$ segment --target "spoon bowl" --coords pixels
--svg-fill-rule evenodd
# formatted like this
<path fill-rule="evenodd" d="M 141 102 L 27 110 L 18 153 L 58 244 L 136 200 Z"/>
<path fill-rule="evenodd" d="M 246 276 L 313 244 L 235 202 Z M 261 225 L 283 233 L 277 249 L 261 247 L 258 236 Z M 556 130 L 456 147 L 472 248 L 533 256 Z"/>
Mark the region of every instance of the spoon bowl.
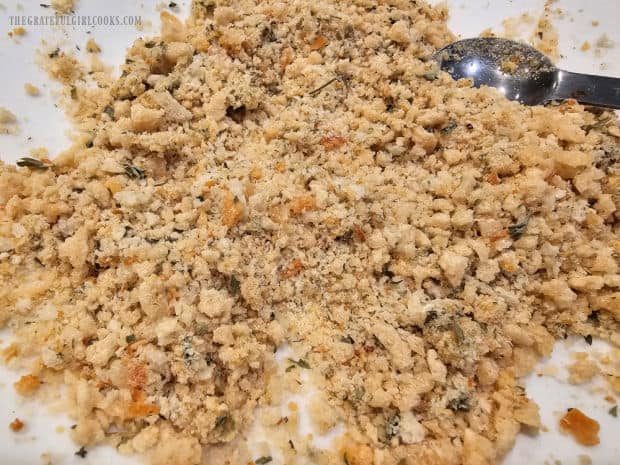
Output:
<path fill-rule="evenodd" d="M 484 85 L 497 88 L 508 99 L 518 101 L 526 105 L 537 105 L 553 100 L 561 100 L 572 98 L 583 103 L 620 109 L 620 79 L 567 72 L 556 68 L 548 57 L 529 45 L 502 38 L 472 38 L 455 42 L 436 52 L 435 59 L 441 68 L 456 79 L 471 78 L 476 88 Z"/>

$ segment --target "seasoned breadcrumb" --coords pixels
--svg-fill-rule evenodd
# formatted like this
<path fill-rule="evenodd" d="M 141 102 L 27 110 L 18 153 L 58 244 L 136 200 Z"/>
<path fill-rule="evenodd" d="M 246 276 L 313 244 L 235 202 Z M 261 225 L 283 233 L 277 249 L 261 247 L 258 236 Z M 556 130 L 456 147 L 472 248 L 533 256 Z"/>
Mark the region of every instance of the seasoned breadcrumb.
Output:
<path fill-rule="evenodd" d="M 254 459 L 242 444 L 257 406 L 273 407 L 308 377 L 320 392 L 309 413 L 321 432 L 341 422 L 347 431 L 333 450 L 320 452 L 295 434 L 300 407 L 292 402 L 283 414 L 271 409 L 261 420 L 272 427 L 288 461 L 309 455 L 316 464 L 371 465 L 377 456 L 386 464 L 494 464 L 508 452 L 521 428 L 540 428 L 538 409 L 518 383 L 553 346 L 555 339 L 571 334 L 591 335 L 619 343 L 620 299 L 618 216 L 620 179 L 617 123 L 612 112 L 590 112 L 572 100 L 556 106 L 523 107 L 491 89 L 474 89 L 468 81 L 454 82 L 433 63 L 432 53 L 455 38 L 446 28 L 447 10 L 420 2 L 220 1 L 195 0 L 186 23 L 162 10 L 162 36 L 137 40 L 130 48 L 120 77 L 89 85 L 78 61 L 59 50 L 47 55 L 50 74 L 67 85 L 68 112 L 81 132 L 75 144 L 53 161 L 28 168 L 0 165 L 0 321 L 15 330 L 16 347 L 4 353 L 14 363 L 35 357 L 37 370 L 15 386 L 24 396 L 65 384 L 76 425 L 70 435 L 81 447 L 107 442 L 125 453 L 146 453 L 153 464 L 198 464 L 204 447 L 211 463 L 245 464 Z M 278 369 L 272 354 L 286 343 L 297 356 Z"/>
<path fill-rule="evenodd" d="M 40 95 L 40 91 L 39 88 L 30 83 L 25 83 L 24 85 L 24 89 L 27 95 L 35 97 L 36 96 Z"/>

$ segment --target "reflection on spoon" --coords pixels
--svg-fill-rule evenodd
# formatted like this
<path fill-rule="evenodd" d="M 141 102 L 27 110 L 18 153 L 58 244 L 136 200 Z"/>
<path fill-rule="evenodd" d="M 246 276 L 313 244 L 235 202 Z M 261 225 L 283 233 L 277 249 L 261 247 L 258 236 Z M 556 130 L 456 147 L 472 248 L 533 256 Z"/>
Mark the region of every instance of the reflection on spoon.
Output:
<path fill-rule="evenodd" d="M 548 57 L 529 45 L 502 38 L 473 38 L 455 42 L 438 51 L 434 56 L 441 68 L 456 79 L 471 78 L 476 87 L 484 85 L 495 87 L 509 99 L 518 101 L 527 105 L 536 105 L 555 100 L 563 100 L 571 98 L 585 104 L 620 109 L 620 78 L 599 76 L 568 72 L 555 67 Z"/>

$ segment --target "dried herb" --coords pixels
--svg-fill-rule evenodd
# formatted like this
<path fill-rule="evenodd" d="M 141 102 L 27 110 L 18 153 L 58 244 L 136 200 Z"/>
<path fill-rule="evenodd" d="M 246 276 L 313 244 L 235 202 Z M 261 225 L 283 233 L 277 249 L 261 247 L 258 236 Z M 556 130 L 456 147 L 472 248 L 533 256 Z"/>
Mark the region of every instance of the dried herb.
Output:
<path fill-rule="evenodd" d="M 56 48 L 53 52 L 49 53 L 48 56 L 50 58 L 54 58 L 58 57 L 58 56 L 60 52 L 60 48 Z"/>
<path fill-rule="evenodd" d="M 178 6 L 177 3 L 172 1 L 168 5 L 169 8 L 172 9 L 176 8 Z"/>
<path fill-rule="evenodd" d="M 232 422 L 232 419 L 227 415 L 221 415 L 216 418 L 215 423 L 215 428 L 221 428 L 228 424 L 228 423 Z"/>
<path fill-rule="evenodd" d="M 70 92 L 71 99 L 76 100 L 77 98 L 77 90 L 75 86 L 72 86 Z"/>
<path fill-rule="evenodd" d="M 125 165 L 125 174 L 129 177 L 133 179 L 144 179 L 145 177 L 145 171 L 133 165 Z"/>
<path fill-rule="evenodd" d="M 433 81 L 437 79 L 438 77 L 438 71 L 436 70 L 431 70 L 424 73 L 423 76 L 427 81 Z"/>
<path fill-rule="evenodd" d="M 471 407 L 468 394 L 462 394 L 458 397 L 453 399 L 448 402 L 447 407 L 451 410 L 456 412 L 459 411 L 470 411 Z"/>
<path fill-rule="evenodd" d="M 288 442 L 289 446 L 294 450 L 295 450 L 295 447 L 293 441 L 289 439 Z"/>
<path fill-rule="evenodd" d="M 585 336 L 584 337 L 585 341 L 588 345 L 592 345 L 593 339 L 592 335 L 587 335 Z"/>
<path fill-rule="evenodd" d="M 233 107 L 231 106 L 226 109 L 226 115 L 238 124 L 241 124 L 245 118 L 246 114 L 246 109 L 245 105 L 242 105 L 238 107 Z"/>
<path fill-rule="evenodd" d="M 437 318 L 438 314 L 436 310 L 431 310 L 427 312 L 424 323 L 425 325 L 431 322 Z"/>
<path fill-rule="evenodd" d="M 136 336 L 134 334 L 130 334 L 125 337 L 126 343 L 130 344 L 136 341 Z"/>
<path fill-rule="evenodd" d="M 296 361 L 292 359 L 289 358 L 288 361 L 304 369 L 310 369 L 311 367 L 307 361 L 301 358 Z"/>
<path fill-rule="evenodd" d="M 85 148 L 92 148 L 94 144 L 92 140 L 87 142 L 86 142 L 85 146 L 87 147 Z"/>
<path fill-rule="evenodd" d="M 240 290 L 240 282 L 236 277 L 235 275 L 232 275 L 230 279 L 229 288 L 230 286 L 230 291 L 235 295 L 239 294 Z"/>
<path fill-rule="evenodd" d="M 41 6 L 39 7 L 48 8 L 51 6 L 47 4 L 40 3 L 39 5 Z"/>
<path fill-rule="evenodd" d="M 324 84 L 310 92 L 309 91 L 309 95 L 314 96 L 321 92 L 324 89 L 330 85 L 334 82 L 338 80 L 338 77 L 335 77 L 331 79 Z"/>
<path fill-rule="evenodd" d="M 112 106 L 108 105 L 103 109 L 103 113 L 108 115 L 111 119 L 113 119 L 115 114 L 114 109 Z"/>
<path fill-rule="evenodd" d="M 254 461 L 255 464 L 258 465 L 264 465 L 272 461 L 273 460 L 271 456 L 262 456 Z"/>
<path fill-rule="evenodd" d="M 617 418 L 618 416 L 618 406 L 616 405 L 612 407 L 608 412 L 612 417 Z"/>
<path fill-rule="evenodd" d="M 512 239 L 515 240 L 519 239 L 523 235 L 526 230 L 529 223 L 529 217 L 527 217 L 518 223 L 508 226 L 508 231 Z"/>
<path fill-rule="evenodd" d="M 146 47 L 144 48 L 151 48 L 155 47 L 156 43 L 153 41 L 149 41 L 147 42 L 146 42 L 144 46 Z"/>
<path fill-rule="evenodd" d="M 444 127 L 440 130 L 441 134 L 445 135 L 450 133 L 451 132 L 457 127 L 458 127 L 458 123 L 454 120 L 449 120 L 445 127 Z"/>
<path fill-rule="evenodd" d="M 606 117 L 598 120 L 594 123 L 589 125 L 584 126 L 584 130 L 588 131 L 588 132 L 593 129 L 600 129 L 608 125 L 612 118 L 610 117 Z"/>
<path fill-rule="evenodd" d="M 390 439 L 396 436 L 400 433 L 400 418 L 398 414 L 392 414 L 387 420 L 385 426 L 385 433 L 387 438 Z"/>
<path fill-rule="evenodd" d="M 87 455 L 87 450 L 82 446 L 79 450 L 75 452 L 75 455 L 81 457 L 81 458 L 85 458 Z"/>
<path fill-rule="evenodd" d="M 463 331 L 459 324 L 453 321 L 452 325 L 452 329 L 455 335 L 458 342 L 461 343 L 465 340 L 465 336 Z"/>
<path fill-rule="evenodd" d="M 16 161 L 17 166 L 22 167 L 26 167 L 34 169 L 46 169 L 50 168 L 50 165 L 43 162 L 35 158 L 27 157 L 23 157 Z"/>
<path fill-rule="evenodd" d="M 204 324 L 199 324 L 196 329 L 195 334 L 199 336 L 203 336 L 208 333 L 209 329 L 208 325 Z"/>
<path fill-rule="evenodd" d="M 346 336 L 341 338 L 340 341 L 344 343 L 350 344 L 354 344 L 354 342 L 353 338 L 349 335 Z"/>

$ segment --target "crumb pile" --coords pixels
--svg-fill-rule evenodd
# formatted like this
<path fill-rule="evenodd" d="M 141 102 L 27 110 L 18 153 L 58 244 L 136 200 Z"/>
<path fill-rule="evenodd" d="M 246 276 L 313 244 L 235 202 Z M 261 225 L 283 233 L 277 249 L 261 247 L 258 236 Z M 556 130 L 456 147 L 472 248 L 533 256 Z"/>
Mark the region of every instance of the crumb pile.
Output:
<path fill-rule="evenodd" d="M 61 49 L 49 54 L 50 73 L 64 82 L 80 136 L 75 145 L 54 160 L 22 159 L 23 168 L 0 166 L 0 321 L 14 330 L 18 340 L 3 353 L 13 366 L 28 361 L 31 372 L 16 387 L 22 395 L 34 395 L 63 383 L 69 387 L 69 412 L 77 420 L 71 436 L 83 447 L 108 441 L 124 452 L 148 453 L 153 464 L 199 464 L 202 447 L 236 440 L 251 423 L 256 405 L 273 402 L 269 381 L 309 372 L 329 404 L 325 429 L 341 420 L 349 430 L 342 448 L 304 458 L 302 449 L 289 449 L 290 463 L 486 465 L 496 463 L 512 446 L 520 428 L 539 428 L 538 411 L 517 382 L 553 347 L 554 339 L 570 333 L 599 336 L 620 345 L 619 130 L 612 112 L 591 112 L 572 101 L 547 107 L 522 107 L 490 89 L 475 89 L 437 70 L 431 54 L 454 38 L 446 28 L 447 10 L 417 1 L 195 0 L 186 24 L 163 11 L 161 37 L 137 40 L 128 51 L 120 78 L 84 86 L 84 70 Z M 274 351 L 287 342 L 301 358 L 285 372 L 272 361 Z"/>

